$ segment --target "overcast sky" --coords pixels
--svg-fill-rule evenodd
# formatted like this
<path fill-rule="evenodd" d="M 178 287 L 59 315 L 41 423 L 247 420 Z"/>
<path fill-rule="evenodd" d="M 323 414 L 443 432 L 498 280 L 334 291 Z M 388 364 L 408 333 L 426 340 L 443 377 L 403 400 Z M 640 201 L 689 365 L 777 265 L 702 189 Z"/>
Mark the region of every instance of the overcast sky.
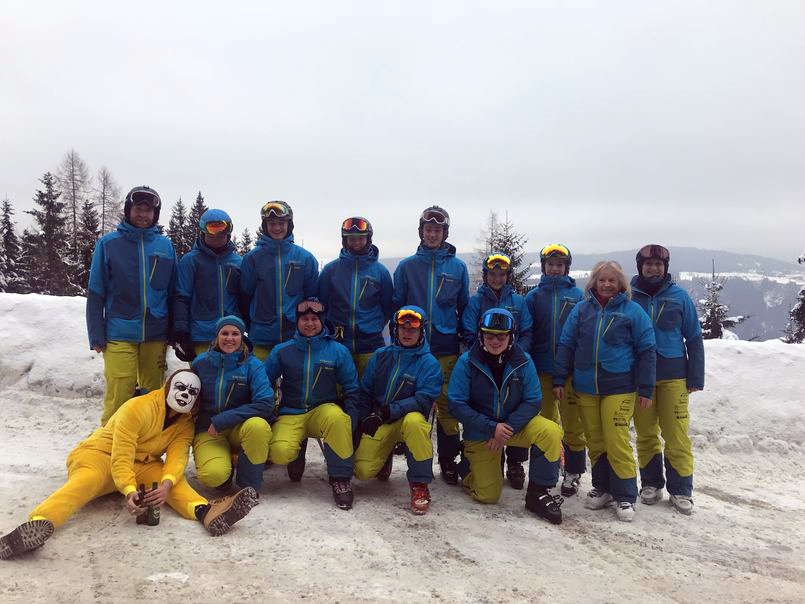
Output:
<path fill-rule="evenodd" d="M 385 256 L 407 255 L 415 250 L 418 213 L 435 201 L 449 210 L 453 221 L 449 239 L 462 251 L 472 251 L 481 224 L 491 209 L 504 213 L 529 237 L 528 251 L 557 240 L 582 253 L 635 248 L 649 241 L 754 253 L 793 260 L 805 249 L 805 4 L 801 1 L 535 2 L 192 2 L 46 2 L 4 0 L 0 44 L 0 191 L 14 202 L 21 231 L 41 174 L 56 169 L 65 152 L 73 147 L 95 172 L 105 164 L 125 191 L 142 183 L 158 189 L 165 204 L 162 222 L 167 225 L 170 207 L 179 196 L 189 203 L 200 188 L 209 205 L 230 211 L 237 231 L 259 224 L 259 206 L 271 199 L 285 199 L 294 207 L 297 239 L 323 260 L 338 254 L 340 220 L 362 213 L 373 222 L 377 244 Z"/>

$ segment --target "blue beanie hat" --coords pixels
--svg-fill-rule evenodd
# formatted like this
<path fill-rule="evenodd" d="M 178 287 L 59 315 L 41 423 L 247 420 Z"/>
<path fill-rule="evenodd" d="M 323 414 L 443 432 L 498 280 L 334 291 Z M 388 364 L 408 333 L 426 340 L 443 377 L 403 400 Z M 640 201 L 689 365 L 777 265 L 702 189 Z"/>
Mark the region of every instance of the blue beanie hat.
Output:
<path fill-rule="evenodd" d="M 238 328 L 242 335 L 245 331 L 245 323 L 238 317 L 234 315 L 229 315 L 223 317 L 217 321 L 215 329 L 216 334 L 225 326 L 229 325 L 234 326 Z"/>

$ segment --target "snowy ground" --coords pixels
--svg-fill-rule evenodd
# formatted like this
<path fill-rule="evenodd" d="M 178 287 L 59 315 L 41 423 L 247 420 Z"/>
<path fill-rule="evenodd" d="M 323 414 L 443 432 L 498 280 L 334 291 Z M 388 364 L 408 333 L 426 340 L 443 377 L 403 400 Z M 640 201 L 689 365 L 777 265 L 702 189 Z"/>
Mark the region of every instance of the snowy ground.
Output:
<path fill-rule="evenodd" d="M 248 597 L 263 601 L 328 601 L 357 602 L 429 600 L 499 602 L 648 600 L 658 602 L 805 601 L 805 391 L 802 386 L 805 346 L 778 343 L 707 342 L 707 390 L 694 396 L 691 407 L 696 459 L 695 514 L 687 518 L 672 511 L 666 501 L 654 507 L 638 506 L 634 524 L 617 523 L 611 510 L 587 511 L 576 497 L 564 504 L 565 522 L 556 528 L 525 513 L 521 493 L 507 488 L 499 505 L 485 506 L 474 503 L 458 488 L 434 482 L 432 512 L 419 518 L 407 511 L 407 486 L 401 457 L 389 483 L 356 482 L 356 508 L 346 513 L 333 507 L 321 454 L 312 441 L 304 480 L 298 484 L 288 482 L 283 468 L 272 467 L 265 475 L 261 504 L 226 536 L 214 540 L 198 525 L 165 510 L 158 528 L 139 527 L 124 511 L 120 495 L 102 497 L 77 514 L 40 550 L 16 560 L 0 562 L 0 601 L 238 601 Z M 0 294 L 0 314 L 8 337 L 0 353 L 0 442 L 5 443 L 0 471 L 0 532 L 11 530 L 64 479 L 66 453 L 95 427 L 101 413 L 102 362 L 86 348 L 82 299 Z M 187 473 L 195 484 L 193 467 Z"/>

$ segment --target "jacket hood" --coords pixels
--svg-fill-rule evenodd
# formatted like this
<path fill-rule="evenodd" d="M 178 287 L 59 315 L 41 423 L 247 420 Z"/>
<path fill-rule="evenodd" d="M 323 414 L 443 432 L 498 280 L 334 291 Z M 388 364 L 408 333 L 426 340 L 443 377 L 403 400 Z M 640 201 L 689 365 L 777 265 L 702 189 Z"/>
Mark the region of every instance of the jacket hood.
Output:
<path fill-rule="evenodd" d="M 225 252 L 219 255 L 214 252 L 203 240 L 203 236 L 198 235 L 194 244 L 193 248 L 212 257 L 222 257 L 228 254 L 236 251 L 236 246 L 230 239 L 225 246 L 226 250 Z"/>
<path fill-rule="evenodd" d="M 506 364 L 509 368 L 518 367 L 529 359 L 516 341 L 509 352 Z M 480 339 L 477 339 L 469 351 L 470 360 L 471 359 L 481 366 L 490 369 L 485 360 L 481 344 Z"/>
<path fill-rule="evenodd" d="M 660 286 L 657 291 L 653 296 L 656 296 L 668 289 L 675 284 L 672 279 L 670 274 L 666 274 L 663 278 Z M 630 282 L 632 289 L 642 294 L 647 296 L 652 297 L 652 295 L 639 288 L 638 283 L 640 279 L 640 275 L 634 275 Z"/>
<path fill-rule="evenodd" d="M 119 223 L 117 227 L 117 231 L 122 234 L 125 238 L 133 240 L 143 238 L 150 241 L 160 234 L 160 229 L 156 225 L 145 228 L 139 228 L 124 220 Z"/>

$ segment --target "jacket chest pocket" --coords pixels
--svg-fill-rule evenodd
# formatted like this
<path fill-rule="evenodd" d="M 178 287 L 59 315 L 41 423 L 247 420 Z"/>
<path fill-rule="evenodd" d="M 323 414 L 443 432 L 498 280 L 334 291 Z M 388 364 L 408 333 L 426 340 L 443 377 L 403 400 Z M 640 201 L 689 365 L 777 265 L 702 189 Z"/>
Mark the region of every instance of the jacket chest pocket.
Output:
<path fill-rule="evenodd" d="M 391 400 L 396 401 L 402 400 L 410 397 L 415 394 L 415 377 L 404 375 L 395 386 L 394 393 Z"/>
<path fill-rule="evenodd" d="M 323 396 L 328 396 L 331 392 L 334 393 L 336 384 L 336 375 L 334 363 L 327 361 L 323 361 L 316 364 L 314 368 L 314 372 L 311 384 L 311 392 Z"/>
<path fill-rule="evenodd" d="M 513 375 L 503 391 L 503 405 L 508 406 L 519 404 L 521 401 L 523 393 L 523 385 L 522 381 L 518 375 Z"/>
<path fill-rule="evenodd" d="M 682 307 L 680 303 L 675 300 L 666 299 L 661 302 L 655 318 L 655 323 L 658 328 L 667 331 L 672 331 L 680 327 L 682 323 Z"/>
<path fill-rule="evenodd" d="M 148 257 L 149 282 L 152 289 L 157 290 L 161 290 L 165 289 L 169 286 L 173 271 L 173 260 L 171 259 L 156 255 Z"/>
<path fill-rule="evenodd" d="M 435 296 L 437 304 L 441 306 L 455 306 L 457 302 L 457 299 L 460 286 L 460 280 L 457 279 L 449 274 L 445 274 L 439 275 L 438 280 L 437 292 Z"/>
<path fill-rule="evenodd" d="M 225 290 L 234 295 L 239 294 L 240 269 L 232 265 L 223 266 L 223 277 Z"/>
<path fill-rule="evenodd" d="M 286 293 L 291 296 L 301 295 L 303 293 L 304 277 L 304 265 L 297 262 L 289 262 L 283 283 L 283 287 Z"/>
<path fill-rule="evenodd" d="M 230 377 L 227 384 L 224 406 L 238 406 L 251 401 L 251 391 L 247 380 L 245 376 L 234 375 Z"/>
<path fill-rule="evenodd" d="M 619 315 L 613 315 L 605 324 L 603 338 L 606 343 L 612 345 L 622 345 L 628 343 L 631 338 L 630 322 L 626 317 Z"/>
<path fill-rule="evenodd" d="M 370 309 L 379 304 L 380 290 L 380 284 L 372 278 L 366 277 L 359 283 L 358 304 L 362 309 Z"/>
<path fill-rule="evenodd" d="M 559 300 L 559 308 L 557 316 L 557 319 L 560 324 L 563 324 L 575 306 L 576 305 L 576 301 L 570 298 L 563 298 Z"/>

